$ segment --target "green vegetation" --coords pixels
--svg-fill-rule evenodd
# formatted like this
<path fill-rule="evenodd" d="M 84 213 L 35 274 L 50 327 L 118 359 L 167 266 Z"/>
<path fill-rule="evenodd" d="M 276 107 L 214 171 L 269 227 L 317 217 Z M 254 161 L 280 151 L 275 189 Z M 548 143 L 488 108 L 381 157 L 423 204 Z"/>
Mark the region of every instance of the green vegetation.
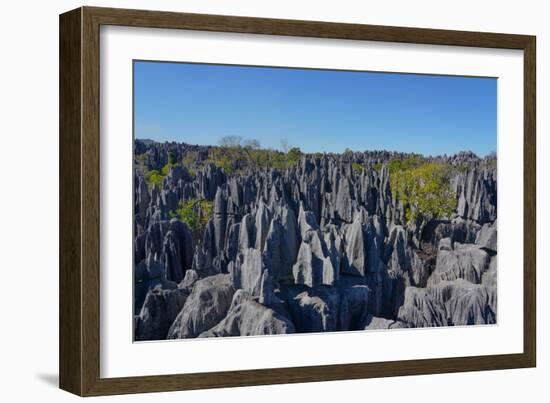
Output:
<path fill-rule="evenodd" d="M 161 168 L 161 174 L 164 176 L 168 175 L 169 172 L 173 165 L 170 162 L 166 164 Z"/>
<path fill-rule="evenodd" d="M 364 168 L 362 164 L 356 162 L 352 162 L 352 167 L 353 171 L 354 171 L 359 174 L 363 171 Z"/>
<path fill-rule="evenodd" d="M 493 169 L 493 168 L 497 168 L 497 161 L 496 157 L 492 158 L 484 159 L 483 164 L 485 167 Z"/>
<path fill-rule="evenodd" d="M 193 232 L 195 236 L 195 239 L 199 239 L 205 228 L 213 213 L 213 202 L 205 199 L 194 198 L 186 201 L 180 201 L 179 206 L 176 210 L 169 212 L 169 218 L 176 218 L 181 221 L 186 223 Z"/>
<path fill-rule="evenodd" d="M 388 165 L 390 174 L 395 172 L 402 171 L 406 171 L 421 166 L 425 161 L 419 156 L 415 155 L 405 159 L 391 159 Z"/>
<path fill-rule="evenodd" d="M 183 157 L 181 162 L 182 166 L 186 167 L 191 177 L 194 178 L 196 177 L 196 171 L 194 167 L 196 167 L 199 159 L 199 153 L 194 151 L 188 151 Z"/>
<path fill-rule="evenodd" d="M 418 218 L 432 219 L 450 216 L 456 210 L 456 196 L 450 186 L 451 165 L 443 163 L 427 162 L 417 156 L 402 160 L 392 160 L 389 164 L 391 194 L 403 203 L 407 222 L 413 222 Z"/>
<path fill-rule="evenodd" d="M 234 163 L 236 162 L 234 152 L 234 147 L 228 147 L 226 148 L 222 147 L 218 147 L 210 150 L 209 154 L 208 163 L 212 163 L 218 167 L 224 169 L 228 173 L 234 173 Z"/>
<path fill-rule="evenodd" d="M 169 151 L 168 154 L 168 161 L 161 169 L 161 174 L 165 176 L 169 173 L 171 168 L 175 165 L 176 165 L 176 158 L 175 154 L 171 151 Z"/>
<path fill-rule="evenodd" d="M 149 187 L 151 188 L 155 186 L 162 186 L 163 181 L 165 176 L 157 170 L 151 170 L 146 173 L 145 178 L 146 181 Z"/>
<path fill-rule="evenodd" d="M 145 172 L 147 169 L 147 162 L 146 164 L 147 155 L 148 154 L 144 153 L 135 156 L 135 164 L 138 170 L 142 172 Z"/>
<path fill-rule="evenodd" d="M 282 170 L 292 167 L 298 163 L 302 154 L 298 147 L 289 148 L 288 142 L 284 138 L 281 142 L 283 151 L 271 149 L 262 149 L 259 141 L 252 139 L 245 140 L 237 136 L 226 136 L 219 140 L 219 146 L 210 149 L 207 162 L 211 163 L 231 174 L 236 173 L 240 173 L 249 169 L 270 169 L 272 168 Z"/>
<path fill-rule="evenodd" d="M 156 186 L 162 186 L 164 178 L 167 176 L 171 168 L 176 165 L 176 158 L 173 152 L 168 152 L 168 162 L 160 170 L 149 170 L 146 161 L 147 157 L 147 153 L 140 154 L 135 156 L 135 162 L 137 170 L 143 174 L 149 188 Z"/>
<path fill-rule="evenodd" d="M 293 166 L 297 164 L 299 161 L 302 155 L 300 148 L 296 147 L 292 147 L 287 153 L 287 163 L 289 166 Z"/>

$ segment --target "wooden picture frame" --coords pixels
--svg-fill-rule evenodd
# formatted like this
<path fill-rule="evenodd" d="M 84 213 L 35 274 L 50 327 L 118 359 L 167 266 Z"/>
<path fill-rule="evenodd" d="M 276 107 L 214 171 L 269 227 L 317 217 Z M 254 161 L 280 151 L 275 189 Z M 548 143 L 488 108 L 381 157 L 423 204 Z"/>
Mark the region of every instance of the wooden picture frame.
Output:
<path fill-rule="evenodd" d="M 534 36 L 320 22 L 102 8 L 82 7 L 60 15 L 60 295 L 60 388 L 78 395 L 85 396 L 289 383 L 487 370 L 534 367 L 536 363 L 536 149 L 535 145 L 536 81 L 536 41 Z M 524 245 L 523 290 L 524 306 L 523 353 L 515 354 L 317 366 L 118 378 L 100 378 L 99 254 L 100 242 L 100 163 L 99 131 L 100 91 L 99 37 L 101 25 L 112 25 L 327 38 L 524 50 Z"/>

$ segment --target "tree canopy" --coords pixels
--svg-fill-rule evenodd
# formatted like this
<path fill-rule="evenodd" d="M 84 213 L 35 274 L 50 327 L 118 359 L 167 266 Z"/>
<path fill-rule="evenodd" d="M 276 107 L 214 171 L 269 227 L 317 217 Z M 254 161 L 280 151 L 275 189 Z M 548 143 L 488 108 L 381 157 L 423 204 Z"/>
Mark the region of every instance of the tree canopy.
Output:
<path fill-rule="evenodd" d="M 389 162 L 390 184 L 393 197 L 402 202 L 405 209 L 405 217 L 408 222 L 413 222 L 419 218 L 429 219 L 449 217 L 455 210 L 457 202 L 456 195 L 451 188 L 450 179 L 452 167 L 448 164 L 435 162 L 426 162 L 419 157 L 412 157 L 404 160 L 393 160 Z"/>
<path fill-rule="evenodd" d="M 186 223 L 194 234 L 194 239 L 199 239 L 212 215 L 213 211 L 213 202 L 205 199 L 192 198 L 186 201 L 180 201 L 178 208 L 173 211 L 169 212 L 169 217 L 178 219 L 181 221 Z"/>

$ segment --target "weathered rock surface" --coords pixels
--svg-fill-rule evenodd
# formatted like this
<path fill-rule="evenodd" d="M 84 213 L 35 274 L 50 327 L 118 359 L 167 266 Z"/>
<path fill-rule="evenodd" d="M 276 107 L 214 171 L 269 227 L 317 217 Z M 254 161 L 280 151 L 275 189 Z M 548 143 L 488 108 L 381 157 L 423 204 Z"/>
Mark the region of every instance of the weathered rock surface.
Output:
<path fill-rule="evenodd" d="M 286 334 L 295 332 L 294 326 L 290 320 L 276 312 L 270 308 L 253 300 L 249 294 L 242 290 L 238 290 L 234 295 L 232 303 L 226 317 L 217 325 L 209 330 L 200 334 L 199 337 L 214 337 L 237 336 Z"/>
<path fill-rule="evenodd" d="M 482 248 L 487 249 L 489 253 L 493 252 L 493 254 L 497 252 L 497 221 L 491 224 L 484 224 L 481 229 L 477 236 L 475 243 Z"/>
<path fill-rule="evenodd" d="M 458 279 L 453 281 L 443 281 L 432 287 L 422 288 L 408 287 L 405 292 L 405 301 L 398 314 L 399 319 L 412 327 L 423 327 L 435 326 L 455 325 L 475 325 L 496 323 L 496 306 L 492 305 L 493 290 L 487 286 L 471 283 L 463 279 Z"/>
<path fill-rule="evenodd" d="M 471 219 L 481 223 L 491 222 L 497 220 L 496 199 L 497 192 L 496 173 L 496 169 L 479 169 L 475 168 L 457 178 L 456 183 L 456 190 L 459 195 L 457 211 L 460 216 L 467 219 Z"/>
<path fill-rule="evenodd" d="M 387 329 L 402 328 L 406 326 L 402 322 L 394 320 L 377 317 L 370 315 L 369 314 L 366 320 L 365 330 L 382 330 Z"/>
<path fill-rule="evenodd" d="M 297 289 L 289 290 L 288 300 L 290 314 L 298 332 L 322 332 L 339 330 L 339 316 L 340 296 L 335 288 L 327 288 L 323 287 L 318 289 L 307 289 L 301 292 Z"/>
<path fill-rule="evenodd" d="M 227 171 L 213 164 L 209 158 L 211 147 L 176 143 L 158 143 L 135 140 L 134 147 L 140 166 L 160 172 L 170 159 L 190 161 L 189 166 L 171 165 L 160 184 L 151 186 L 138 168 L 134 175 L 134 307 L 136 340 L 313 332 L 496 323 L 497 291 L 497 180 L 495 160 L 482 160 L 470 153 L 430 158 L 459 168 L 451 179 L 451 187 L 456 193 L 456 210 L 450 217 L 407 223 L 403 201 L 395 198 L 391 191 L 389 160 L 409 158 L 407 154 L 379 151 L 336 154 L 304 154 L 296 165 L 283 170 L 260 168 L 252 170 L 235 160 L 231 170 Z M 212 205 L 211 215 L 201 222 L 200 230 L 175 218 L 174 212 L 181 203 L 204 198 Z"/>
<path fill-rule="evenodd" d="M 480 283 L 483 274 L 488 268 L 490 260 L 489 254 L 475 244 L 465 244 L 453 243 L 448 237 L 440 241 L 438 250 L 436 266 L 435 270 L 430 277 L 428 281 L 428 285 L 434 285 L 441 281 L 452 281 L 460 278 L 476 284 Z"/>
<path fill-rule="evenodd" d="M 210 329 L 220 322 L 226 315 L 229 309 L 235 291 L 228 275 L 218 274 L 220 275 L 211 276 L 196 282 L 191 293 L 170 328 L 168 332 L 167 338 L 171 339 L 184 338 L 193 338 Z"/>
<path fill-rule="evenodd" d="M 136 340 L 150 340 L 165 339 L 171 325 L 182 308 L 189 294 L 187 290 L 178 288 L 172 290 L 156 287 L 148 292 L 140 313 L 137 319 L 135 332 Z"/>

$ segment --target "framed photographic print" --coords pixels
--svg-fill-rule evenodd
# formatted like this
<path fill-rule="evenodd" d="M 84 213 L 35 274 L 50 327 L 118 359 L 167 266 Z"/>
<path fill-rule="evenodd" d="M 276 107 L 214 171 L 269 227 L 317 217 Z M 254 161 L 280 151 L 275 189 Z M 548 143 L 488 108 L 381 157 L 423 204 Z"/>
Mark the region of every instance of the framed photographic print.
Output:
<path fill-rule="evenodd" d="M 535 263 L 535 36 L 83 7 L 60 15 L 60 387 L 82 396 L 531 367 L 536 364 Z"/>

